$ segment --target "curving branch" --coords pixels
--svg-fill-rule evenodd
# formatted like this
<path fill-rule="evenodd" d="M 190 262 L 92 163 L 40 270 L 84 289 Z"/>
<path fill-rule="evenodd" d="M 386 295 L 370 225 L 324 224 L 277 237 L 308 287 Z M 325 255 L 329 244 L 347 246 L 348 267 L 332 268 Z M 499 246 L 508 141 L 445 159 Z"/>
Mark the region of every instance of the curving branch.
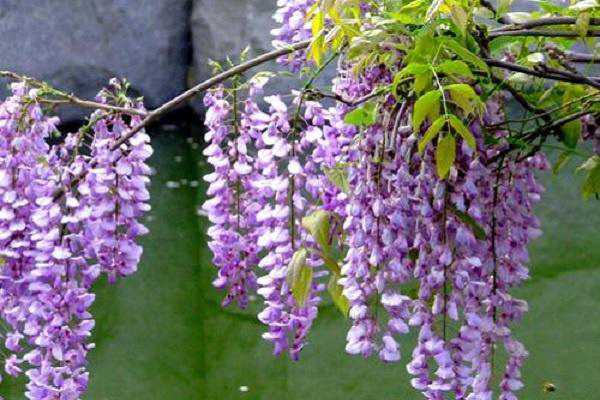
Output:
<path fill-rule="evenodd" d="M 577 63 L 590 63 L 595 64 L 600 63 L 600 56 L 596 56 L 591 54 L 580 53 L 574 52 L 565 52 L 565 58 L 569 61 Z"/>
<path fill-rule="evenodd" d="M 280 57 L 286 55 L 305 49 L 310 45 L 311 41 L 306 40 L 284 48 L 278 49 L 262 55 L 231 68 L 199 84 L 175 97 L 161 106 L 147 113 L 143 120 L 125 133 L 121 138 L 114 143 L 111 149 L 116 150 L 149 124 L 159 119 L 182 103 L 211 88 L 231 78 L 241 74 L 255 67 Z M 61 198 L 69 188 L 60 188 L 53 194 L 53 200 L 55 201 Z M 73 179 L 71 186 L 82 180 L 89 169 L 86 169 L 78 176 Z M 94 167 L 96 163 L 92 163 L 90 169 Z"/>
<path fill-rule="evenodd" d="M 141 122 L 126 133 L 114 144 L 113 149 L 116 149 L 126 142 L 138 132 L 150 123 L 156 120 L 176 107 L 210 88 L 246 71 L 260 65 L 283 56 L 305 49 L 310 45 L 311 41 L 306 40 L 287 47 L 270 52 L 238 65 L 215 76 L 205 81 L 182 93 L 156 109 L 150 111 L 147 115 Z"/>
<path fill-rule="evenodd" d="M 558 30 L 546 30 L 524 29 L 509 30 L 503 29 L 501 30 L 496 30 L 490 31 L 488 37 L 491 39 L 508 36 L 535 37 L 564 37 L 569 38 L 590 37 L 600 37 L 600 30 L 590 30 L 584 35 L 574 31 Z"/>
<path fill-rule="evenodd" d="M 57 90 L 53 90 L 53 94 L 59 99 L 49 100 L 43 101 L 50 104 L 70 104 L 84 108 L 97 109 L 122 113 L 130 115 L 135 115 L 146 116 L 147 112 L 138 109 L 115 106 L 88 100 L 82 99 L 74 95 L 63 92 Z M 17 81 L 22 81 L 27 83 L 34 87 L 39 88 L 48 87 L 46 84 L 30 77 L 9 71 L 0 71 L 0 77 L 5 77 Z"/>
<path fill-rule="evenodd" d="M 574 17 L 546 17 L 531 20 L 519 23 L 512 23 L 508 25 L 498 28 L 492 30 L 491 33 L 504 31 L 511 30 L 516 30 L 529 29 L 549 26 L 570 25 L 574 25 L 577 23 L 577 19 Z M 590 18 L 589 26 L 596 26 L 600 25 L 600 18 Z M 482 6 L 484 3 L 482 0 Z"/>
<path fill-rule="evenodd" d="M 589 85 L 600 90 L 600 79 L 584 76 L 576 73 L 564 71 L 544 66 L 543 66 L 538 69 L 533 69 L 516 64 L 500 60 L 489 58 L 485 59 L 485 61 L 489 66 L 522 73 L 536 77 L 546 79 L 565 82 Z"/>

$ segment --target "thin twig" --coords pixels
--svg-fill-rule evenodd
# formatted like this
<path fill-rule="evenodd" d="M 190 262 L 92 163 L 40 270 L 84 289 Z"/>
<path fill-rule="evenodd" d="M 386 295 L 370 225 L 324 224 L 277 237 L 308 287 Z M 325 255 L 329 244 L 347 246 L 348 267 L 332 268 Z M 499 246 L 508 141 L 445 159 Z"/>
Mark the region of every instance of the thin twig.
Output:
<path fill-rule="evenodd" d="M 484 60 L 489 66 L 522 73 L 540 78 L 559 81 L 590 85 L 600 90 L 600 82 L 597 78 L 593 78 L 573 73 L 544 67 L 546 71 L 528 68 L 520 65 L 500 60 L 488 58 Z"/>
<path fill-rule="evenodd" d="M 585 110 L 564 117 L 542 126 L 525 134 L 523 138 L 526 141 L 532 141 L 539 137 L 545 138 L 556 133 L 557 129 L 570 122 L 592 113 L 593 111 Z M 502 158 L 512 151 L 521 147 L 517 144 L 511 143 L 507 148 L 487 161 L 487 165 L 491 165 L 495 162 Z"/>
<path fill-rule="evenodd" d="M 519 30 L 535 28 L 548 26 L 567 25 L 575 25 L 578 20 L 574 17 L 548 17 L 544 18 L 540 18 L 534 19 L 520 23 L 515 23 L 492 30 L 491 33 L 504 31 L 511 30 Z M 592 26 L 600 25 L 600 18 L 590 18 L 589 25 Z M 482 6 L 485 3 L 482 1 Z"/>
<path fill-rule="evenodd" d="M 148 112 L 144 119 L 125 133 L 122 137 L 113 144 L 111 150 L 116 150 L 149 124 L 159 119 L 164 115 L 182 103 L 194 97 L 200 93 L 233 77 L 241 74 L 257 66 L 285 55 L 304 49 L 310 45 L 311 41 L 307 40 L 302 42 L 264 54 L 253 59 L 238 65 L 215 76 L 182 93 L 153 111 Z M 89 168 L 85 170 L 71 181 L 71 186 L 82 180 L 86 175 L 88 170 L 94 168 L 95 163 L 92 163 Z M 69 188 L 60 188 L 54 193 L 53 198 L 55 201 L 61 198 Z"/>
<path fill-rule="evenodd" d="M 558 30 L 543 30 L 521 29 L 515 30 L 504 30 L 490 31 L 488 37 L 491 39 L 508 36 L 535 37 L 570 37 L 575 38 L 583 36 L 584 37 L 600 37 L 600 30 L 588 30 L 586 34 L 582 35 L 578 32 L 574 31 Z"/>
<path fill-rule="evenodd" d="M 156 109 L 149 112 L 147 116 L 138 124 L 121 137 L 113 146 L 113 150 L 119 147 L 150 123 L 155 121 L 179 105 L 189 100 L 204 91 L 250 69 L 285 55 L 307 48 L 312 41 L 306 40 L 287 47 L 270 52 L 238 65 L 215 76 L 205 81 L 182 93 Z"/>
<path fill-rule="evenodd" d="M 565 56 L 569 61 L 577 63 L 600 63 L 600 56 L 595 56 L 591 54 L 580 53 L 574 52 L 565 52 Z"/>
<path fill-rule="evenodd" d="M 113 111 L 125 114 L 132 115 L 146 116 L 148 112 L 139 109 L 115 106 L 88 100 L 82 99 L 72 94 L 70 94 L 53 89 L 53 94 L 60 98 L 58 99 L 45 99 L 39 101 L 51 104 L 71 104 L 85 108 L 98 109 L 108 111 Z M 9 71 L 0 71 L 0 77 L 3 77 L 18 81 L 22 81 L 35 87 L 39 88 L 48 87 L 46 84 L 28 76 L 22 75 Z"/>
<path fill-rule="evenodd" d="M 332 93 L 326 93 L 313 89 L 309 91 L 309 94 L 313 94 L 319 97 L 332 99 L 337 101 L 343 103 L 348 106 L 353 107 L 360 105 L 372 99 L 385 94 L 386 90 L 384 89 L 376 90 L 371 93 L 357 99 L 353 100 L 347 100 L 342 96 L 338 94 Z"/>

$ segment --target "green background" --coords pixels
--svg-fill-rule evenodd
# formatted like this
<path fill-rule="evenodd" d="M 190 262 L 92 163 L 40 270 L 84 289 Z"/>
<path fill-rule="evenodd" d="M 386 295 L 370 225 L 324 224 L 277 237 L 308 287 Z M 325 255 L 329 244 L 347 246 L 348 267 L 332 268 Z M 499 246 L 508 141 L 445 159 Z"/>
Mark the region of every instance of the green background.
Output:
<path fill-rule="evenodd" d="M 405 365 L 410 356 L 414 337 L 407 337 L 402 344 L 404 353 L 400 363 L 391 365 L 349 356 L 344 353 L 346 323 L 332 305 L 323 306 L 299 363 L 271 356 L 271 347 L 260 338 L 263 328 L 254 316 L 260 301 L 255 301 L 247 312 L 219 308 L 220 295 L 210 286 L 213 274 L 205 239 L 206 221 L 196 216 L 197 205 L 201 202 L 203 186 L 193 187 L 188 184 L 176 189 L 167 188 L 167 182 L 200 180 L 198 170 L 205 171 L 200 148 L 171 126 L 154 139 L 156 154 L 151 163 L 157 171 L 152 188 L 153 210 L 147 223 L 152 233 L 144 238 L 145 254 L 137 274 L 114 285 L 99 281 L 96 288 L 97 300 L 92 310 L 97 320 L 94 339 L 97 347 L 90 355 L 91 384 L 86 399 L 101 400 L 142 399 L 146 400 L 317 399 L 422 399 L 409 386 Z M 518 337 L 524 341 L 531 354 L 524 370 L 526 387 L 521 393 L 521 399 L 546 399 L 583 400 L 600 398 L 600 202 L 583 202 L 578 191 L 580 178 L 566 172 L 557 177 L 546 175 L 541 177 L 549 190 L 537 211 L 543 222 L 544 235 L 532 245 L 532 280 L 516 292 L 529 301 L 530 311 L 517 329 Z M 23 398 L 23 380 L 14 381 L 5 376 L 0 391 L 9 400 Z M 553 393 L 543 393 L 544 382 L 553 382 L 558 390 Z"/>

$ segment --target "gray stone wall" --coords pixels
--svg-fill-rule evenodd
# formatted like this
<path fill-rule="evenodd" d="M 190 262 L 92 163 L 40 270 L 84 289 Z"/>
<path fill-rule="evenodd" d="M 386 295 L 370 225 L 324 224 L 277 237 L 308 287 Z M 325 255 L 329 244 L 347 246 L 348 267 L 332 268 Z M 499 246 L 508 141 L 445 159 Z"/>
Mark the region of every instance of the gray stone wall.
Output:
<path fill-rule="evenodd" d="M 131 81 L 134 89 L 144 96 L 149 107 L 155 107 L 180 92 L 193 83 L 207 78 L 211 72 L 207 64 L 208 59 L 222 60 L 229 55 L 234 61 L 248 44 L 254 55 L 269 50 L 271 46 L 270 30 L 276 25 L 271 17 L 277 0 L 0 0 L 0 69 L 8 69 L 48 81 L 57 87 L 71 91 L 83 97 L 90 98 L 113 76 L 125 77 Z M 537 6 L 534 0 L 516 0 L 513 8 L 520 11 Z M 276 82 L 276 88 L 290 88 L 298 83 L 289 79 Z M 197 100 L 193 103 L 198 110 L 201 101 Z M 82 115 L 68 115 L 68 119 Z"/>
<path fill-rule="evenodd" d="M 8 69 L 48 81 L 57 87 L 72 91 L 83 97 L 92 98 L 111 76 L 125 77 L 132 82 L 134 89 L 145 96 L 148 106 L 152 107 L 160 104 L 185 89 L 187 85 L 186 78 L 190 56 L 189 31 L 189 16 L 191 5 L 190 0 L 0 0 L 0 69 Z"/>

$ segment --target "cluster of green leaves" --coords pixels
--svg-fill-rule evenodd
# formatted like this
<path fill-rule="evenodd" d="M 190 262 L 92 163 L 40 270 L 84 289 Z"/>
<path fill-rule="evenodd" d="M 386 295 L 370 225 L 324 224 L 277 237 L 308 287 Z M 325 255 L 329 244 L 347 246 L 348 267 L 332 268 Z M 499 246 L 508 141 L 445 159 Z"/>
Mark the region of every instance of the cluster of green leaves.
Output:
<path fill-rule="evenodd" d="M 308 248 L 302 247 L 295 252 L 288 268 L 287 283 L 297 304 L 303 306 L 308 299 L 313 283 L 313 269 L 306 262 L 311 253 L 321 259 L 330 272 L 330 278 L 327 288 L 334 303 L 343 315 L 347 316 L 349 309 L 349 302 L 342 292 L 344 288 L 337 282 L 341 277 L 341 270 L 338 260 L 342 258 L 341 240 L 337 240 L 337 232 L 332 231 L 332 221 L 334 217 L 328 211 L 318 210 L 303 218 L 302 226 L 314 241 L 314 246 Z"/>
<path fill-rule="evenodd" d="M 556 174 L 572 158 L 583 154 L 578 147 L 581 143 L 582 124 L 580 119 L 569 117 L 586 112 L 599 115 L 600 92 L 591 86 L 544 79 L 528 73 L 506 71 L 502 75 L 490 69 L 486 61 L 489 57 L 500 59 L 509 54 L 514 63 L 533 71 L 541 67 L 568 69 L 564 57 L 578 39 L 590 44 L 589 34 L 593 18 L 600 17 L 600 8 L 596 0 L 572 1 L 570 7 L 559 7 L 550 1 L 541 0 L 539 12 L 510 12 L 512 0 L 498 0 L 496 13 L 482 5 L 479 0 L 374 0 L 366 2 L 373 8 L 371 13 L 362 13 L 360 0 L 318 0 L 308 15 L 312 27 L 313 39 L 308 52 L 309 59 L 318 67 L 323 67 L 328 52 L 343 53 L 358 75 L 372 66 L 383 65 L 394 74 L 392 83 L 375 90 L 382 96 L 375 96 L 346 114 L 345 122 L 365 129 L 378 123 L 386 111 L 380 99 L 394 96 L 399 100 L 409 100 L 412 106 L 412 129 L 419 138 L 418 153 L 431 152 L 435 157 L 438 176 L 445 180 L 455 163 L 458 143 L 462 141 L 472 148 L 500 142 L 495 131 L 503 130 L 509 133 L 505 140 L 524 155 L 542 149 L 548 137 L 548 124 L 563 119 L 567 121 L 557 128 L 560 154 L 554 168 Z M 307 259 L 315 253 L 332 273 L 328 288 L 334 302 L 345 316 L 348 312 L 348 303 L 339 284 L 343 239 L 332 223 L 338 217 L 320 209 L 302 220 L 302 226 L 314 239 L 314 247 L 297 250 L 290 264 L 288 282 L 297 303 L 303 305 L 308 298 L 313 282 L 312 268 L 308 266 Z M 483 127 L 485 141 L 478 144 L 469 126 L 482 118 L 488 98 L 508 86 L 532 106 L 521 118 L 507 121 L 495 127 Z M 501 18 L 511 20 L 515 25 L 510 29 L 519 29 L 519 24 L 547 16 L 568 16 L 576 18 L 576 24 L 552 27 L 559 30 L 574 30 L 579 34 L 568 38 L 497 35 L 495 39 L 487 40 L 487 32 L 497 27 Z M 585 199 L 600 193 L 600 156 L 591 156 L 578 168 L 588 174 L 582 189 Z M 349 192 L 347 164 L 323 169 L 329 180 L 344 192 Z M 479 239 L 485 239 L 487 232 L 466 213 L 450 208 L 450 212 L 468 226 Z M 514 110 L 505 110 L 506 115 L 514 114 Z"/>
<path fill-rule="evenodd" d="M 309 56 L 318 66 L 330 48 L 337 52 L 344 50 L 344 55 L 352 64 L 357 74 L 372 66 L 382 64 L 395 73 L 393 83 L 377 90 L 413 101 L 413 122 L 415 133 L 420 136 L 419 151 L 424 153 L 429 145 L 434 147 L 439 177 L 445 178 L 455 161 L 457 140 L 462 140 L 474 148 L 476 144 L 468 126 L 483 115 L 486 99 L 508 84 L 538 110 L 501 127 L 510 132 L 505 141 L 524 154 L 544 148 L 549 135 L 542 131 L 549 121 L 556 121 L 585 111 L 598 115 L 599 90 L 587 85 L 548 80 L 521 72 L 499 74 L 488 67 L 485 57 L 502 58 L 509 53 L 515 63 L 533 70 L 541 66 L 565 70 L 564 56 L 578 40 L 593 44 L 587 33 L 593 28 L 591 21 L 600 16 L 600 8 L 597 0 L 572 1 L 569 7 L 558 6 L 549 0 L 541 0 L 539 12 L 510 12 L 512 0 L 498 0 L 496 15 L 477 0 L 383 0 L 366 2 L 372 7 L 372 13 L 361 13 L 359 2 L 354 0 L 319 0 L 309 15 L 315 35 Z M 551 27 L 560 31 L 577 31 L 580 37 L 558 37 L 500 36 L 488 41 L 485 37 L 488 31 L 498 27 L 499 18 L 508 19 L 515 24 L 511 29 L 518 29 L 520 23 L 551 16 L 567 16 L 576 18 L 576 24 Z M 571 119 L 558 128 L 561 153 L 553 169 L 557 173 L 571 158 L 580 156 L 582 125 L 579 119 Z M 383 110 L 375 99 L 346 114 L 346 122 L 364 128 L 377 123 Z M 498 142 L 493 129 L 485 132 L 485 144 Z M 487 43 L 482 49 L 481 38 Z"/>

